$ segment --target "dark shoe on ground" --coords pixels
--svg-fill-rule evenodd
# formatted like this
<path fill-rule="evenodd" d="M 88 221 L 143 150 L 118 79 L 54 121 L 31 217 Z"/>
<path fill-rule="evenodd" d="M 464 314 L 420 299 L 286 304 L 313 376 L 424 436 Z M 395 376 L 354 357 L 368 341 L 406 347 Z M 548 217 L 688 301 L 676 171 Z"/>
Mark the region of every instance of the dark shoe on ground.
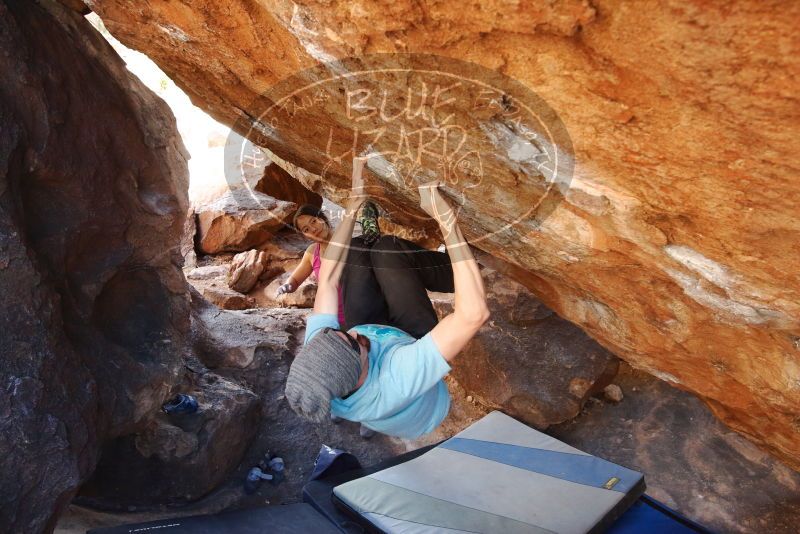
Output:
<path fill-rule="evenodd" d="M 369 246 L 375 243 L 381 235 L 378 223 L 379 212 L 376 204 L 372 201 L 368 201 L 363 205 L 360 219 L 358 221 L 362 229 L 362 235 L 365 244 Z"/>
<path fill-rule="evenodd" d="M 198 408 L 197 400 L 193 396 L 184 394 L 178 394 L 173 399 L 162 405 L 162 409 L 166 414 L 170 415 L 187 414 L 196 412 Z"/>
<path fill-rule="evenodd" d="M 275 485 L 279 484 L 285 477 L 284 471 L 285 467 L 284 460 L 280 457 L 275 456 L 269 462 L 268 466 L 273 478 L 272 478 L 271 482 Z"/>
<path fill-rule="evenodd" d="M 249 495 L 255 493 L 263 480 L 272 480 L 273 476 L 265 473 L 258 467 L 253 467 L 247 474 L 244 484 L 245 493 Z"/>
<path fill-rule="evenodd" d="M 273 456 L 268 450 L 261 459 L 257 465 L 263 472 L 267 472 L 269 469 L 269 463 Z"/>

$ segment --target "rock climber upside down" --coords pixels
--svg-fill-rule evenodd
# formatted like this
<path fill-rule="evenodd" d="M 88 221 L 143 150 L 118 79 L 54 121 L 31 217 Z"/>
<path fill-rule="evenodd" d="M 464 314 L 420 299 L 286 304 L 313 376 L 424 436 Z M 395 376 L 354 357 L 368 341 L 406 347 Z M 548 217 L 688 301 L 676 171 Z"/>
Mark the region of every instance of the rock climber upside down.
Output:
<path fill-rule="evenodd" d="M 294 412 L 314 422 L 321 422 L 330 417 L 359 422 L 368 429 L 392 436 L 414 438 L 432 431 L 442 422 L 449 410 L 450 400 L 447 388 L 442 379 L 450 370 L 450 363 L 489 318 L 483 282 L 476 262 L 458 226 L 455 213 L 434 184 L 420 187 L 420 207 L 439 224 L 448 253 L 425 250 L 408 241 L 392 236 L 351 238 L 357 211 L 364 201 L 362 175 L 366 158 L 353 159 L 353 185 L 342 222 L 335 230 L 323 253 L 313 313 L 308 317 L 304 344 L 291 366 L 286 386 L 286 397 Z M 426 291 L 454 293 L 454 312 L 439 321 Z M 345 325 L 339 321 L 339 287 L 343 298 Z"/>

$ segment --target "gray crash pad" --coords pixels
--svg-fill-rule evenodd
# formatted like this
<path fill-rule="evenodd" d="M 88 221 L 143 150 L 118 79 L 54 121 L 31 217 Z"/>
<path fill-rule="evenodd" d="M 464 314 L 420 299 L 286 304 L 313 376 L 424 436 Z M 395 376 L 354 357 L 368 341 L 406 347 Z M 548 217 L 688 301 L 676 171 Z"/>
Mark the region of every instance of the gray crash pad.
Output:
<path fill-rule="evenodd" d="M 478 532 L 483 533 L 582 533 L 602 531 L 610 525 L 645 491 L 643 474 L 585 453 L 533 429 L 499 412 L 493 412 L 455 436 L 412 460 L 337 486 L 333 492 L 335 502 L 370 528 L 386 532 L 401 532 L 405 534 Z"/>

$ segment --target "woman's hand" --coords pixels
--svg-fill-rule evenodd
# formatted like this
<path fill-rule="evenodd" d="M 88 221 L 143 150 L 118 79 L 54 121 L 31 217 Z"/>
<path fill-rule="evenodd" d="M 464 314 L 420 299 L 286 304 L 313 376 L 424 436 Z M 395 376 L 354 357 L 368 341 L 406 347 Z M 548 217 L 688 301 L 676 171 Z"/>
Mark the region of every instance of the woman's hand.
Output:
<path fill-rule="evenodd" d="M 275 297 L 276 298 L 283 294 L 290 293 L 294 292 L 297 289 L 292 280 L 289 280 L 278 288 L 276 292 Z"/>

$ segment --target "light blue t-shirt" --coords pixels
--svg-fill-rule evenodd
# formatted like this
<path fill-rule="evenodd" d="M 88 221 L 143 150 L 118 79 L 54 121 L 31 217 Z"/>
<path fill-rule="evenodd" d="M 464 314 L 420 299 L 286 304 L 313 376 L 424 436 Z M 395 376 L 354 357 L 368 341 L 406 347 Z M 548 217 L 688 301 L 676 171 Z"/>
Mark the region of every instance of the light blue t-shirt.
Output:
<path fill-rule="evenodd" d="M 331 413 L 336 416 L 363 424 L 376 432 L 403 438 L 415 438 L 432 431 L 440 424 L 449 411 L 450 399 L 446 385 L 442 379 L 451 369 L 438 349 L 429 333 L 418 340 L 398 328 L 380 325 L 361 325 L 353 329 L 370 340 L 368 376 L 360 388 L 346 399 L 336 398 L 331 400 Z M 324 327 L 339 328 L 339 322 L 335 314 L 312 314 L 307 321 L 305 343 Z"/>

